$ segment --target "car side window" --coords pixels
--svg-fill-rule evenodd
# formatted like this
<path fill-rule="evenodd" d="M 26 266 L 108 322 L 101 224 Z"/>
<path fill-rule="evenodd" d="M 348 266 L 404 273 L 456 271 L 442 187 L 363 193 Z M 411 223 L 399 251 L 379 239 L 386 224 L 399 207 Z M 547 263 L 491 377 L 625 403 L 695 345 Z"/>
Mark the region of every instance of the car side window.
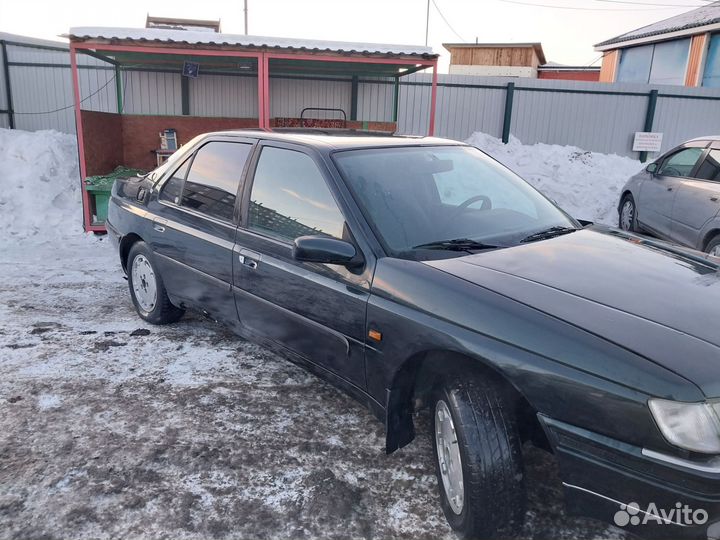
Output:
<path fill-rule="evenodd" d="M 260 155 L 253 180 L 248 218 L 248 228 L 285 241 L 291 241 L 298 237 L 308 235 L 325 235 L 337 238 L 343 238 L 345 221 L 321 172 L 311 157 L 302 152 L 274 147 L 264 147 Z"/>
<path fill-rule="evenodd" d="M 195 210 L 211 217 L 227 221 L 232 221 L 237 194 L 244 166 L 252 148 L 252 144 L 218 141 L 213 141 L 202 146 L 196 153 L 191 165 L 182 191 L 181 206 Z"/>
<path fill-rule="evenodd" d="M 159 196 L 159 200 L 169 202 L 173 204 L 179 204 L 183 183 L 187 174 L 191 159 L 189 157 L 181 166 L 177 168 L 170 178 L 165 182 Z"/>
<path fill-rule="evenodd" d="M 700 179 L 715 181 L 720 181 L 720 149 L 712 149 L 699 168 L 696 177 Z"/>
<path fill-rule="evenodd" d="M 658 172 L 659 175 L 679 177 L 689 177 L 701 155 L 703 154 L 705 148 L 694 147 L 689 148 L 685 148 L 673 154 L 665 159 Z"/>

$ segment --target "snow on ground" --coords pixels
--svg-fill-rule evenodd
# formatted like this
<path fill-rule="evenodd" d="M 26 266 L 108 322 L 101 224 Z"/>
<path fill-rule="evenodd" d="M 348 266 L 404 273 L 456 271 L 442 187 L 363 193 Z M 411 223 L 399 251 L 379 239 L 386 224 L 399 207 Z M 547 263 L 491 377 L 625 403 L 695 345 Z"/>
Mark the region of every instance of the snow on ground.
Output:
<path fill-rule="evenodd" d="M 621 189 L 629 178 L 641 170 L 643 166 L 639 161 L 625 157 L 588 152 L 576 147 L 542 144 L 524 145 L 512 135 L 508 144 L 503 144 L 501 140 L 482 133 L 475 133 L 466 141 L 489 154 L 525 179 L 575 218 L 616 226 L 618 222 L 617 207 Z"/>
<path fill-rule="evenodd" d="M 0 129 L 0 222 L 3 243 L 10 239 L 18 240 L 36 236 L 35 242 L 62 238 L 81 231 L 82 220 L 80 183 L 78 179 L 78 157 L 75 137 L 54 131 L 26 132 L 18 130 Z"/>
<path fill-rule="evenodd" d="M 0 130 L 0 195 L 2 199 L 0 247 L 0 429 L 0 529 L 2 538 L 68 537 L 73 538 L 254 538 L 303 537 L 454 538 L 440 512 L 425 415 L 418 416 L 418 440 L 389 457 L 383 453 L 383 427 L 361 405 L 302 369 L 192 313 L 173 325 L 160 327 L 144 324 L 135 314 L 115 254 L 106 240 L 78 233 L 80 217 L 76 155 L 72 138 L 53 132 L 26 133 Z M 621 538 L 622 532 L 591 520 L 571 518 L 563 511 L 561 488 L 554 463 L 544 452 L 527 448 L 530 505 L 524 538 Z M 47 224 L 34 216 L 47 216 Z"/>

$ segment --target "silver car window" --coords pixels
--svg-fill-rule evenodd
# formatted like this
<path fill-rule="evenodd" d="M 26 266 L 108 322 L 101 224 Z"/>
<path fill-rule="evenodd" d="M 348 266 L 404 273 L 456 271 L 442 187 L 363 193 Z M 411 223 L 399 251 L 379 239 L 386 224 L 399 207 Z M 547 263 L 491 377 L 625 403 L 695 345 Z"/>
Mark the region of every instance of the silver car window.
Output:
<path fill-rule="evenodd" d="M 695 176 L 700 179 L 716 181 L 720 181 L 720 149 L 712 149 L 698 170 Z"/>
<path fill-rule="evenodd" d="M 658 172 L 659 175 L 679 177 L 689 177 L 703 152 L 704 148 L 692 147 L 694 148 L 685 148 L 677 152 L 665 159 Z"/>

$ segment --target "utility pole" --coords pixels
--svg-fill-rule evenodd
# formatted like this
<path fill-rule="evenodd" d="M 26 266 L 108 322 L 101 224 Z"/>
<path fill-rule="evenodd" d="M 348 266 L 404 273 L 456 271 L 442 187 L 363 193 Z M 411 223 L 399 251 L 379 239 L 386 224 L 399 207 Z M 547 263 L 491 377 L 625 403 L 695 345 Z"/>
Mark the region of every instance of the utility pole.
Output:
<path fill-rule="evenodd" d="M 426 47 L 428 44 L 429 24 L 430 4 L 431 0 L 427 0 L 426 21 L 425 45 Z"/>
<path fill-rule="evenodd" d="M 248 35 L 248 0 L 244 0 L 244 31 L 245 35 Z"/>

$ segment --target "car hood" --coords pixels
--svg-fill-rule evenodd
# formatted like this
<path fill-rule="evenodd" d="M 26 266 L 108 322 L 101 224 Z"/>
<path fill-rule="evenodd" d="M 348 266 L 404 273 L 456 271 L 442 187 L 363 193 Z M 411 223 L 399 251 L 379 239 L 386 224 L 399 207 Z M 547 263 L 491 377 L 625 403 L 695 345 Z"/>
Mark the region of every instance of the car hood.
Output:
<path fill-rule="evenodd" d="M 430 266 L 501 294 L 577 326 L 644 357 L 692 381 L 709 397 L 720 397 L 720 334 L 718 327 L 720 308 L 720 274 L 717 260 L 700 253 L 676 247 L 663 242 L 645 239 L 613 229 L 594 226 L 573 233 L 525 245 L 452 259 L 425 262 Z"/>

